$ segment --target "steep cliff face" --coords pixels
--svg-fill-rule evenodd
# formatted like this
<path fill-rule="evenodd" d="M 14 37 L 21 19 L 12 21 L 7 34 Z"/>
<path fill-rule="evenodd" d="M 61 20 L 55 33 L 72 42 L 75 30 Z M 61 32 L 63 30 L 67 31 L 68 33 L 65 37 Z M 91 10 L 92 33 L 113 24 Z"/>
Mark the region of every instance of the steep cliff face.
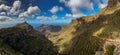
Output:
<path fill-rule="evenodd" d="M 57 55 L 57 49 L 53 46 L 51 42 L 45 38 L 45 36 L 40 34 L 40 33 L 35 30 L 34 30 L 32 26 L 25 22 L 26 23 L 19 24 L 15 26 L 16 27 L 6 28 L 0 29 L 0 54 L 9 55 Z"/>

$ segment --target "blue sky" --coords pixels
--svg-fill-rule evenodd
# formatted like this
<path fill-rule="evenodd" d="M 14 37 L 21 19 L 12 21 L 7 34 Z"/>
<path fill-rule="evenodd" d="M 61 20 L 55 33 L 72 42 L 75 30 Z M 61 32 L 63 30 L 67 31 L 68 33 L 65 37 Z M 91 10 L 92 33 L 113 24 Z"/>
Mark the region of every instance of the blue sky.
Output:
<path fill-rule="evenodd" d="M 10 27 L 16 25 L 17 23 L 21 23 L 25 21 L 26 21 L 34 27 L 40 26 L 41 24 L 52 25 L 63 25 L 68 24 L 72 21 L 71 20 L 82 17 L 83 16 L 89 16 L 94 15 L 99 13 L 99 11 L 107 5 L 107 0 L 0 0 L 0 28 Z"/>

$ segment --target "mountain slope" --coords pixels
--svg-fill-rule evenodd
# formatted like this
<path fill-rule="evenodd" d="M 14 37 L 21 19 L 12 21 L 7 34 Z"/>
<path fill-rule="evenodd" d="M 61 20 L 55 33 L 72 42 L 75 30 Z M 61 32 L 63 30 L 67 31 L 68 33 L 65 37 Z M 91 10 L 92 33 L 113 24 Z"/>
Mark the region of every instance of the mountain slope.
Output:
<path fill-rule="evenodd" d="M 58 40 L 55 41 L 54 40 L 55 39 L 51 39 L 51 41 L 53 41 L 53 43 L 55 42 L 55 45 L 59 47 L 64 46 L 63 48 L 64 48 L 61 52 L 59 48 L 59 50 L 61 54 L 66 55 L 95 55 L 96 51 L 104 51 L 104 47 L 103 47 L 105 44 L 109 39 L 112 40 L 120 40 L 120 25 L 119 27 L 120 21 L 119 23 L 120 19 L 120 0 L 109 0 L 108 2 L 108 6 L 101 10 L 101 12 L 97 15 L 85 17 L 80 17 L 82 18 L 73 21 L 68 28 L 68 29 L 72 27 L 73 27 L 75 28 L 70 29 L 69 32 L 67 29 L 65 33 L 64 32 L 60 34 L 60 35 L 62 39 L 61 40 L 58 39 L 61 39 L 59 38 L 57 38 Z M 72 24 L 76 24 L 73 26 L 72 25 Z M 72 29 L 75 29 L 74 32 Z M 59 40 L 60 41 L 58 42 L 57 41 Z M 56 45 L 59 44 L 61 45 Z M 67 30 L 68 32 L 67 34 Z M 69 33 L 70 32 L 70 35 Z M 70 38 L 72 39 L 69 39 Z M 69 41 L 66 41 L 67 40 Z M 61 43 L 63 44 L 60 44 Z"/>
<path fill-rule="evenodd" d="M 104 50 L 102 49 L 104 44 L 106 41 L 103 40 L 112 39 L 119 39 L 120 41 L 119 37 L 120 39 L 120 33 L 119 29 L 120 31 L 120 25 L 119 27 L 120 21 L 119 23 L 120 19 L 119 20 L 120 16 L 120 9 L 115 8 L 118 10 L 116 10 L 112 13 L 106 14 L 102 15 L 104 14 L 99 14 L 99 16 L 92 21 L 88 22 L 86 20 L 88 19 L 84 18 L 84 17 L 77 21 L 82 23 L 78 23 L 76 30 L 78 31 L 74 32 L 75 38 L 74 37 L 72 42 L 71 46 L 72 44 L 71 48 L 68 48 L 68 55 L 94 55 L 96 51 Z M 108 5 L 107 9 L 109 7 L 109 3 Z M 116 0 L 112 1 L 112 2 L 116 2 L 114 1 Z M 111 5 L 110 7 L 112 8 Z M 120 1 L 120 0 L 117 0 L 119 1 Z M 119 6 L 118 8 L 120 8 Z M 87 18 L 89 18 L 88 16 Z"/>
<path fill-rule="evenodd" d="M 49 37 L 48 39 L 52 41 L 54 44 L 54 45 L 58 47 L 59 51 L 59 53 L 63 52 L 63 50 L 64 50 L 66 45 L 70 44 L 71 40 L 73 37 L 72 31 L 73 33 L 75 30 L 74 26 L 76 26 L 77 21 L 73 21 L 70 25 L 67 25 L 62 28 L 64 29 L 60 31 L 58 36 Z M 68 47 L 68 46 L 67 45 L 67 47 Z"/>
<path fill-rule="evenodd" d="M 31 27 L 33 26 L 31 26 L 25 22 L 26 23 L 19 24 L 14 27 L 8 28 L 0 29 L 0 41 L 1 39 L 0 44 L 0 48 L 1 46 L 0 50 L 3 50 L 1 51 L 0 52 L 1 54 L 4 53 L 2 54 L 9 55 L 7 54 L 12 55 L 57 55 L 57 50 L 52 44 L 49 40 L 46 39 L 44 35 L 40 35 L 39 32 L 38 32 Z M 20 53 L 22 54 L 16 54 L 17 52 Z"/>
<path fill-rule="evenodd" d="M 108 4 L 107 7 L 102 9 L 99 15 L 103 15 L 110 14 L 114 13 L 115 11 L 120 9 L 120 1 L 118 0 L 108 0 Z"/>
<path fill-rule="evenodd" d="M 120 22 L 119 16 L 120 18 L 120 15 L 118 15 L 120 11 L 119 10 L 114 13 L 109 15 L 107 15 L 103 16 L 105 15 L 98 16 L 100 17 L 98 18 L 97 19 L 93 21 L 88 23 L 84 22 L 83 24 L 78 24 L 77 29 L 76 27 L 77 31 L 72 34 L 76 36 L 72 39 L 72 42 L 71 47 L 67 49 L 68 51 L 68 55 L 78 55 L 76 54 L 81 55 L 94 55 L 96 51 L 101 51 L 101 49 L 103 52 L 103 49 L 102 49 L 104 44 L 104 39 L 113 39 L 120 38 L 120 31 L 118 30 L 120 30 L 119 26 L 120 28 L 119 24 L 120 24 L 119 20 Z M 66 52 L 65 53 L 66 55 Z"/>

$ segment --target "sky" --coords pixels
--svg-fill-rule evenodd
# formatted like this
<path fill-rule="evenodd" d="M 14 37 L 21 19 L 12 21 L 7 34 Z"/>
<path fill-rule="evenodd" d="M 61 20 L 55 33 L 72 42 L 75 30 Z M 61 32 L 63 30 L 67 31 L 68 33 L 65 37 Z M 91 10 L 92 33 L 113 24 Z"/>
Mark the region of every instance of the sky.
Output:
<path fill-rule="evenodd" d="M 41 25 L 41 24 L 52 25 L 58 25 L 60 26 L 69 24 L 72 20 L 79 18 L 83 16 L 89 16 L 94 15 L 99 13 L 101 9 L 107 6 L 107 4 L 108 0 L 0 0 L 0 28 L 5 28 L 13 26 L 19 23 L 25 22 L 25 21 L 32 25 L 33 27 L 37 27 Z"/>

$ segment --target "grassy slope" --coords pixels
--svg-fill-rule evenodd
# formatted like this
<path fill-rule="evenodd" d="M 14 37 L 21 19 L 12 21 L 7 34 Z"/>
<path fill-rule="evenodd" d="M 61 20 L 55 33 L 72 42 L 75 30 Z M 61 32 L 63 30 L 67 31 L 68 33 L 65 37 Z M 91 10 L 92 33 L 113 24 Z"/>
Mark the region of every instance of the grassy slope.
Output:
<path fill-rule="evenodd" d="M 120 25 L 119 27 L 120 21 L 119 23 L 120 19 L 120 10 L 116 10 L 113 14 L 104 15 L 100 15 L 96 20 L 86 23 L 88 22 L 86 22 L 82 24 L 77 24 L 79 25 L 75 27 L 77 27 L 77 31 L 73 33 L 75 36 L 75 38 L 73 38 L 73 42 L 71 48 L 66 49 L 67 51 L 63 53 L 65 54 L 67 53 L 69 55 L 94 55 L 96 51 L 100 50 L 102 49 L 99 49 L 102 44 L 104 44 L 103 40 L 102 40 L 96 37 L 98 37 L 106 39 L 111 39 L 118 38 L 119 40 L 120 36 Z"/>
<path fill-rule="evenodd" d="M 77 23 L 74 21 L 77 21 L 77 20 L 73 21 L 75 23 L 71 23 L 67 30 L 61 33 L 60 36 L 55 38 L 56 39 L 52 38 L 49 40 L 53 41 L 53 43 L 61 49 L 59 49 L 60 53 L 62 53 L 64 55 L 94 55 L 96 51 L 101 50 L 103 50 L 104 40 L 103 39 L 113 39 L 117 38 L 118 40 L 120 36 L 120 10 L 119 3 L 118 5 L 110 8 L 107 7 L 103 9 L 100 13 L 100 14 L 94 16 L 84 17 L 83 17 L 79 20 L 78 21 Z M 100 39 L 97 37 L 104 38 L 102 39 Z M 74 26 L 71 24 L 75 24 Z M 59 39 L 59 43 L 58 41 Z M 67 44 L 68 43 L 70 44 Z"/>
<path fill-rule="evenodd" d="M 50 37 L 49 40 L 51 40 L 54 44 L 54 45 L 58 47 L 60 53 L 64 51 L 65 46 L 71 43 L 72 42 L 70 42 L 73 37 L 72 32 L 76 31 L 75 30 L 74 26 L 76 25 L 77 21 L 73 21 L 70 25 L 64 26 L 62 31 L 58 33 L 60 33 L 60 35 L 55 37 Z"/>

